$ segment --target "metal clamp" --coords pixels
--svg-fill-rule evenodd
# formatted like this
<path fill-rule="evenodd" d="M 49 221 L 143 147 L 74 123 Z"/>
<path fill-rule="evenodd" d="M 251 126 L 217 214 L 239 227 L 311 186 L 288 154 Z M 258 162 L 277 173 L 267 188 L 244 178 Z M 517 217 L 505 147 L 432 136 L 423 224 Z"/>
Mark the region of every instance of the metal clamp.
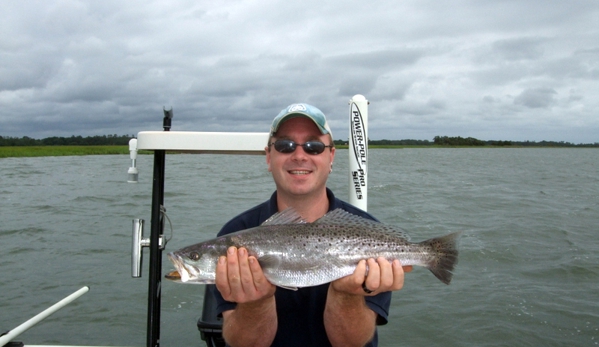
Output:
<path fill-rule="evenodd" d="M 132 267 L 132 277 L 137 278 L 141 278 L 141 271 L 143 254 L 142 247 L 149 247 L 151 243 L 149 238 L 143 238 L 144 219 L 133 219 L 132 230 L 132 255 L 131 259 Z M 164 235 L 161 235 L 159 239 L 159 248 L 163 249 L 165 245 Z"/>

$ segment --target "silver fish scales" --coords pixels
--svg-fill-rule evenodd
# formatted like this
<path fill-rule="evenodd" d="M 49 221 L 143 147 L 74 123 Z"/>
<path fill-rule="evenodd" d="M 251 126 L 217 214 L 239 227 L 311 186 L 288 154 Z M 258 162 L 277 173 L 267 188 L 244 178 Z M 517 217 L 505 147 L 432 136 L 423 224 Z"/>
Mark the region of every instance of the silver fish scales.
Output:
<path fill-rule="evenodd" d="M 219 257 L 225 255 L 229 246 L 246 247 L 248 254 L 257 257 L 267 279 L 273 284 L 288 289 L 320 285 L 352 274 L 358 262 L 363 259 L 383 257 L 390 261 L 397 259 L 404 265 L 414 265 L 426 267 L 445 284 L 449 284 L 458 258 L 457 241 L 460 235 L 458 232 L 416 243 L 409 242 L 409 237 L 399 228 L 380 223 L 351 214 L 341 209 L 334 210 L 312 223 L 307 223 L 291 208 L 274 215 L 260 226 L 225 235 L 186 247 L 167 254 L 177 271 L 167 275 L 167 279 L 178 280 L 185 283 L 209 284 L 214 283 L 216 265 Z"/>

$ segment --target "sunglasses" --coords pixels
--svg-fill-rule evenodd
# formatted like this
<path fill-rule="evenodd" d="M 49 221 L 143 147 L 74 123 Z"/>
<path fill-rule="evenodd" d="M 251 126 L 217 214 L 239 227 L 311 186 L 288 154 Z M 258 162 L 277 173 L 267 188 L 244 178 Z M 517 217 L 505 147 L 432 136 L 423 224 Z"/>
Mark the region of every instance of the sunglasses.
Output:
<path fill-rule="evenodd" d="M 275 150 L 281 153 L 286 153 L 284 154 L 292 153 L 296 150 L 297 146 L 301 146 L 306 153 L 312 155 L 317 155 L 322 153 L 327 147 L 332 149 L 333 145 L 326 145 L 319 141 L 308 141 L 303 144 L 299 144 L 291 140 L 281 139 L 269 144 L 269 145 L 274 145 Z"/>

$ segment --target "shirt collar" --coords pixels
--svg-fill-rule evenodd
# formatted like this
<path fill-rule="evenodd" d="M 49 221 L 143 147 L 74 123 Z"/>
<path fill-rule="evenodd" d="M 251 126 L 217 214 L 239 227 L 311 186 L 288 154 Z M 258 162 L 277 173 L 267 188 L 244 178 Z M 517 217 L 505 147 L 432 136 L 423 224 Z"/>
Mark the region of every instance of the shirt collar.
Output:
<path fill-rule="evenodd" d="M 333 192 L 328 188 L 326 188 L 326 192 L 329 203 L 329 208 L 328 210 L 329 212 L 333 210 L 341 207 L 340 203 L 336 198 Z M 271 195 L 271 197 L 268 203 L 268 218 L 278 212 L 277 196 L 276 191 Z"/>

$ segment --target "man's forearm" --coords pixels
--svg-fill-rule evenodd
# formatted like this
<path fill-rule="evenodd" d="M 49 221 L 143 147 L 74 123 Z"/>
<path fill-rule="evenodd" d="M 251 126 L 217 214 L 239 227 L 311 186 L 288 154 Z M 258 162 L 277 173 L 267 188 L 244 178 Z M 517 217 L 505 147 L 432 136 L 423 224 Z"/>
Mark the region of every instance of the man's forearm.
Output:
<path fill-rule="evenodd" d="M 363 296 L 339 292 L 335 290 L 330 286 L 328 292 L 326 305 L 324 315 L 324 322 L 328 337 L 333 346 L 363 346 L 373 338 L 376 325 L 376 313 L 367 306 Z"/>
<path fill-rule="evenodd" d="M 274 296 L 273 296 L 257 302 L 238 304 L 235 310 L 223 312 L 223 336 L 226 342 L 233 347 L 254 346 L 270 346 L 275 336 L 277 329 L 277 321 L 276 306 Z"/>

